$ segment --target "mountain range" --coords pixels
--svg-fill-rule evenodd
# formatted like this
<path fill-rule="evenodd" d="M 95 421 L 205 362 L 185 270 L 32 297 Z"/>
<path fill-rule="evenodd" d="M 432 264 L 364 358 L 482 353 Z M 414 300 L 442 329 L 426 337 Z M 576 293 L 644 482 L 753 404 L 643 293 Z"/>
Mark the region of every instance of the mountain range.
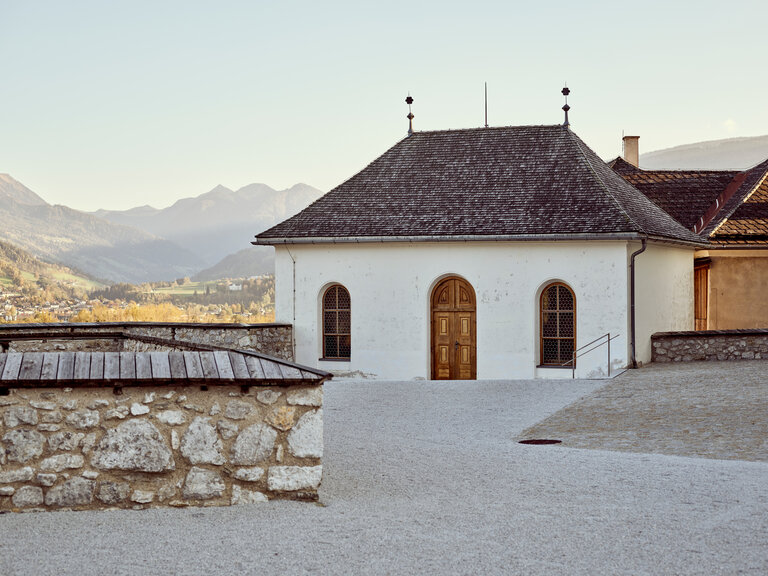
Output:
<path fill-rule="evenodd" d="M 136 283 L 195 275 L 233 253 L 248 247 L 253 235 L 298 211 L 323 193 L 302 183 L 287 190 L 278 191 L 262 184 L 253 184 L 235 191 L 220 186 L 195 198 L 186 198 L 165 209 L 157 209 L 147 206 L 124 211 L 101 211 L 86 213 L 59 205 L 51 205 L 24 185 L 7 174 L 0 174 L 0 238 L 24 249 L 37 256 L 78 269 L 92 277 L 106 281 Z M 251 270 L 254 263 L 267 263 L 260 266 L 261 273 L 268 272 L 273 265 L 270 259 L 256 253 L 272 249 L 251 247 Z"/>
<path fill-rule="evenodd" d="M 211 267 L 228 255 L 248 247 L 255 234 L 298 212 L 320 196 L 322 192 L 305 184 L 297 184 L 285 190 L 278 191 L 264 184 L 251 184 L 234 191 L 221 185 L 195 198 L 185 198 L 164 209 L 156 209 L 148 205 L 123 211 L 98 210 L 93 215 L 116 224 L 131 226 L 170 241 L 196 255 L 206 267 Z M 261 248 L 271 253 L 272 248 Z"/>
<path fill-rule="evenodd" d="M 646 153 L 640 155 L 640 167 L 646 169 L 695 170 L 744 170 L 752 167 L 768 158 L 768 135 L 763 136 L 735 138 L 699 142 Z"/>

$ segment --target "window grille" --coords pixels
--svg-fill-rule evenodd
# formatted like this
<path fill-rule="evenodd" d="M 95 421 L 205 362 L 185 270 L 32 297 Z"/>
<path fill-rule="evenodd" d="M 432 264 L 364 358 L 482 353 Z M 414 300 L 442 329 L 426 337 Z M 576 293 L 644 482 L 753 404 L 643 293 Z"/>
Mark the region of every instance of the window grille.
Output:
<path fill-rule="evenodd" d="M 540 335 L 541 365 L 560 365 L 572 361 L 576 335 L 575 325 L 576 317 L 576 309 L 575 296 L 569 287 L 560 283 L 555 283 L 546 287 L 541 295 L 540 316 Z"/>
<path fill-rule="evenodd" d="M 351 302 L 349 293 L 342 285 L 334 285 L 327 289 L 323 297 L 323 357 L 329 359 L 349 359 L 351 355 Z"/>

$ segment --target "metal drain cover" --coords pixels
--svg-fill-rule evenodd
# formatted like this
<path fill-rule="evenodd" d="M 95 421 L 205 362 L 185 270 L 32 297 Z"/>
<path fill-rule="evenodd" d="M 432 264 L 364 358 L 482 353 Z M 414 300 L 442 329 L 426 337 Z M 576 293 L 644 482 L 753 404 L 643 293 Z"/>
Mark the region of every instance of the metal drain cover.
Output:
<path fill-rule="evenodd" d="M 563 441 L 555 439 L 527 439 L 519 441 L 520 444 L 533 445 L 546 445 L 559 444 Z"/>

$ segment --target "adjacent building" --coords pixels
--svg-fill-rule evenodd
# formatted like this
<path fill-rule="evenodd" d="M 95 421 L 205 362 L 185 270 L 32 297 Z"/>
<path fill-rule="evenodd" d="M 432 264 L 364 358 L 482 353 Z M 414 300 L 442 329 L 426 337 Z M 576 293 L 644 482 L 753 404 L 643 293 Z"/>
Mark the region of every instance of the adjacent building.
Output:
<path fill-rule="evenodd" d="M 637 137 L 628 137 L 624 159 L 618 158 L 609 163 L 613 169 L 684 226 L 708 241 L 709 246 L 696 251 L 694 264 L 695 326 L 697 330 L 712 330 L 768 328 L 768 299 L 765 294 L 768 283 L 768 160 L 746 170 L 737 171 L 671 170 L 645 170 L 638 168 Z"/>

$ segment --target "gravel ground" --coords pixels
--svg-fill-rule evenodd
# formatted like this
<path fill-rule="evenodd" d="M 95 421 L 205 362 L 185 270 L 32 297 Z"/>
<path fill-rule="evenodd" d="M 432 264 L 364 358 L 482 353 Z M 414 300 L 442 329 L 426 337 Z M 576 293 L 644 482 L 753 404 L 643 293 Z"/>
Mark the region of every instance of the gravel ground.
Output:
<path fill-rule="evenodd" d="M 739 361 L 736 370 L 733 362 L 705 362 L 685 364 L 656 364 L 638 371 L 630 371 L 584 398 L 538 423 L 521 434 L 520 438 L 558 438 L 568 447 L 657 453 L 710 458 L 768 462 L 768 362 L 760 361 Z"/>
<path fill-rule="evenodd" d="M 1 575 L 222 574 L 665 574 L 768 574 L 768 467 L 767 463 L 548 446 L 523 446 L 514 441 L 523 430 L 599 389 L 605 381 L 564 381 L 462 382 L 330 382 L 325 395 L 326 440 L 325 471 L 320 504 L 279 502 L 240 507 L 101 512 L 10 514 L 0 516 L 0 571 Z M 644 369 L 620 377 L 632 379 L 644 374 Z"/>

